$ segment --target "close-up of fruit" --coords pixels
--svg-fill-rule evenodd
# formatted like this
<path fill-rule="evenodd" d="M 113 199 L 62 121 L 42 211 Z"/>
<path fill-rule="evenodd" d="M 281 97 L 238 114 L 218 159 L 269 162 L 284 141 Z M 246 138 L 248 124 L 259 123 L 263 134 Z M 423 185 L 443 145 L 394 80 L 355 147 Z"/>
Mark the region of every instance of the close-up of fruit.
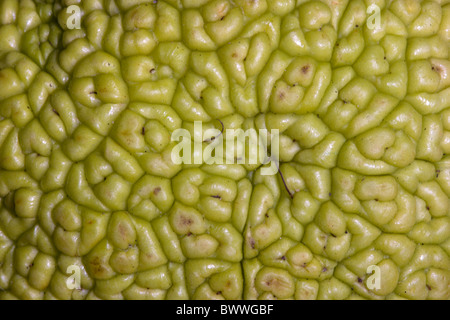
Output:
<path fill-rule="evenodd" d="M 450 0 L 0 0 L 0 300 L 409 300 L 450 300 Z"/>

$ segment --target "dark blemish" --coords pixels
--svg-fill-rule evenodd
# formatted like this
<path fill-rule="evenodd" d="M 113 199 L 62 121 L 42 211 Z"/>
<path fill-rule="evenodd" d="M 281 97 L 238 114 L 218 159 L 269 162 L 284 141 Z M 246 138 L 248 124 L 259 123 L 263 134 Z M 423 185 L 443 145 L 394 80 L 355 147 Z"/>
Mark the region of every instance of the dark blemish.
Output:
<path fill-rule="evenodd" d="M 363 281 L 359 276 L 357 279 L 358 283 L 362 283 Z"/>
<path fill-rule="evenodd" d="M 308 65 L 304 65 L 306 66 L 303 66 L 301 70 L 303 74 L 306 74 L 310 68 L 310 66 Z"/>
<path fill-rule="evenodd" d="M 221 22 L 224 18 L 224 16 L 223 16 L 220 18 Z"/>
<path fill-rule="evenodd" d="M 190 232 L 188 232 L 187 235 L 189 237 L 193 234 Z"/>
<path fill-rule="evenodd" d="M 328 268 L 327 267 L 323 267 L 322 272 L 327 272 L 328 270 Z"/>
<path fill-rule="evenodd" d="M 286 260 L 286 257 L 283 255 L 280 259 L 284 261 Z"/>
<path fill-rule="evenodd" d="M 191 220 L 193 219 L 187 218 L 184 216 L 182 216 L 181 219 L 183 221 L 181 221 L 183 225 L 192 225 L 193 221 Z"/>
<path fill-rule="evenodd" d="M 348 231 L 346 229 L 345 234 L 348 234 Z"/>
<path fill-rule="evenodd" d="M 265 215 L 266 218 L 269 218 L 269 216 L 267 212 Z"/>
<path fill-rule="evenodd" d="M 223 293 L 220 291 L 219 291 L 215 294 L 220 295 Z"/>
<path fill-rule="evenodd" d="M 255 249 L 255 242 L 253 238 L 251 238 L 250 241 L 250 245 L 252 249 Z"/>
<path fill-rule="evenodd" d="M 330 198 L 332 195 L 331 191 L 328 195 L 329 195 Z"/>
<path fill-rule="evenodd" d="M 95 94 L 96 96 L 97 92 L 96 91 L 92 91 L 92 92 L 89 93 L 91 94 Z"/>
<path fill-rule="evenodd" d="M 360 26 L 358 24 L 354 26 L 357 28 Z"/>
<path fill-rule="evenodd" d="M 377 202 L 380 200 L 376 198 L 377 199 L 373 199 Z"/>
<path fill-rule="evenodd" d="M 152 74 L 156 71 L 155 68 L 152 68 L 150 71 L 151 75 Z"/>
<path fill-rule="evenodd" d="M 336 43 L 336 47 L 339 47 L 339 43 Z"/>
<path fill-rule="evenodd" d="M 333 233 L 330 233 L 332 237 L 336 238 L 336 234 L 335 236 Z"/>
<path fill-rule="evenodd" d="M 141 132 L 142 135 L 145 135 L 145 127 L 142 127 Z"/>
<path fill-rule="evenodd" d="M 156 195 L 158 195 L 160 193 L 161 189 L 161 187 L 157 187 L 153 190 L 153 194 Z"/>
<path fill-rule="evenodd" d="M 221 126 L 221 132 L 216 136 L 212 137 L 209 139 L 204 140 L 203 142 L 209 142 L 214 141 L 214 140 L 222 135 L 224 131 L 224 126 L 223 122 L 219 119 L 215 119 L 220 122 Z M 201 96 L 200 98 L 202 98 Z"/>
<path fill-rule="evenodd" d="M 213 198 L 220 199 L 221 199 L 220 195 L 212 195 L 211 197 Z"/>
<path fill-rule="evenodd" d="M 55 114 L 59 116 L 59 112 L 58 114 L 57 110 L 53 109 L 52 110 Z"/>
<path fill-rule="evenodd" d="M 428 207 L 427 205 L 426 208 L 429 212 L 430 208 L 429 205 Z"/>
<path fill-rule="evenodd" d="M 429 290 L 433 289 L 427 284 L 426 286 L 428 290 Z"/>
<path fill-rule="evenodd" d="M 278 173 L 279 173 L 285 188 L 290 198 L 293 199 L 293 195 L 290 191 L 287 185 L 282 173 L 281 172 L 279 166 L 278 168 Z M 295 140 L 292 141 L 295 142 Z"/>

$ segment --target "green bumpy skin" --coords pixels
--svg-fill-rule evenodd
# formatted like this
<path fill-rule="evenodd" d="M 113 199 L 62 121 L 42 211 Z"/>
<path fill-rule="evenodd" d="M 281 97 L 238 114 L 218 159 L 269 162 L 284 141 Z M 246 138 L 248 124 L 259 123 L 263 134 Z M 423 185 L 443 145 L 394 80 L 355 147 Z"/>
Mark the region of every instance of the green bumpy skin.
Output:
<path fill-rule="evenodd" d="M 0 299 L 132 299 L 229 299 L 233 300 L 272 299 L 421 299 L 450 300 L 450 3 L 445 0 L 154 0 L 3 0 L 0 5 Z M 259 129 L 280 130 L 279 172 L 275 175 L 262 175 L 263 163 L 207 164 L 179 164 L 171 161 L 172 133 L 180 127 L 192 131 L 195 121 L 202 121 L 203 129 Z M 66 11 L 73 4 L 79 11 Z M 377 287 L 371 280 L 379 275 Z M 202 142 L 205 150 L 211 140 Z"/>

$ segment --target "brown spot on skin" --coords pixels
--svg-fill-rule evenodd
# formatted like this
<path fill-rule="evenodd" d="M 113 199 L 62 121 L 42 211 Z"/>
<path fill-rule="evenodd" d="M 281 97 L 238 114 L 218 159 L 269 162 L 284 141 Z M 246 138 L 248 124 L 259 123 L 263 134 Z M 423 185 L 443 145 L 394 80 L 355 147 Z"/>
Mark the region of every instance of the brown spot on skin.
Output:
<path fill-rule="evenodd" d="M 145 135 L 145 127 L 142 127 L 141 134 L 144 135 Z"/>
<path fill-rule="evenodd" d="M 250 241 L 250 245 L 252 249 L 255 249 L 255 242 L 253 238 L 251 238 Z"/>
<path fill-rule="evenodd" d="M 426 286 L 429 291 L 432 289 L 428 284 Z"/>
<path fill-rule="evenodd" d="M 279 258 L 284 261 L 287 260 L 285 259 L 287 258 L 283 255 L 283 256 Z"/>
<path fill-rule="evenodd" d="M 309 65 L 304 65 L 301 69 L 302 73 L 305 74 L 309 71 L 310 67 Z"/>
<path fill-rule="evenodd" d="M 155 68 L 152 68 L 150 71 L 151 75 L 152 74 L 156 71 Z"/>
<path fill-rule="evenodd" d="M 358 283 L 362 283 L 363 281 L 359 276 L 357 279 Z"/>
<path fill-rule="evenodd" d="M 154 195 L 158 195 L 162 189 L 160 188 L 162 187 L 157 187 L 153 189 L 153 193 Z"/>
<path fill-rule="evenodd" d="M 123 224 L 119 223 L 118 227 L 118 231 L 121 236 L 124 237 L 127 235 L 127 229 Z"/>
<path fill-rule="evenodd" d="M 233 58 L 238 58 L 238 54 L 236 52 L 232 52 L 234 53 L 230 56 Z"/>
<path fill-rule="evenodd" d="M 439 65 L 432 65 L 432 70 L 435 71 L 440 74 L 444 71 L 443 70 Z"/>
<path fill-rule="evenodd" d="M 93 273 L 97 275 L 101 274 L 106 271 L 106 269 L 103 265 L 102 261 L 101 261 L 100 257 L 97 256 L 88 263 L 91 265 Z"/>
<path fill-rule="evenodd" d="M 91 92 L 89 93 L 91 94 L 97 94 L 97 91 L 93 91 Z"/>
<path fill-rule="evenodd" d="M 328 271 L 328 268 L 327 267 L 323 267 L 322 271 L 323 273 Z"/>
<path fill-rule="evenodd" d="M 278 95 L 279 100 L 283 100 L 284 99 L 286 94 L 285 93 L 284 91 L 280 91 L 280 93 Z"/>
<path fill-rule="evenodd" d="M 185 216 L 181 216 L 181 221 L 182 225 L 188 226 L 192 225 L 193 221 L 191 218 L 186 218 Z"/>
<path fill-rule="evenodd" d="M 212 195 L 211 197 L 213 198 L 220 199 L 222 198 L 218 195 Z"/>

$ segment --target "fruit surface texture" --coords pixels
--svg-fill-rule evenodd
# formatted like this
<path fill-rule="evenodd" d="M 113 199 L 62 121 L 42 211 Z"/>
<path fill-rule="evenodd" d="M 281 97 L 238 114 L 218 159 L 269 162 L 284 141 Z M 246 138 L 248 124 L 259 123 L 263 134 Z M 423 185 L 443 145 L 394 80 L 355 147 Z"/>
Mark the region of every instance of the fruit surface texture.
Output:
<path fill-rule="evenodd" d="M 450 0 L 0 0 L 0 300 L 262 300 L 281 299 L 304 300 L 450 300 Z"/>

